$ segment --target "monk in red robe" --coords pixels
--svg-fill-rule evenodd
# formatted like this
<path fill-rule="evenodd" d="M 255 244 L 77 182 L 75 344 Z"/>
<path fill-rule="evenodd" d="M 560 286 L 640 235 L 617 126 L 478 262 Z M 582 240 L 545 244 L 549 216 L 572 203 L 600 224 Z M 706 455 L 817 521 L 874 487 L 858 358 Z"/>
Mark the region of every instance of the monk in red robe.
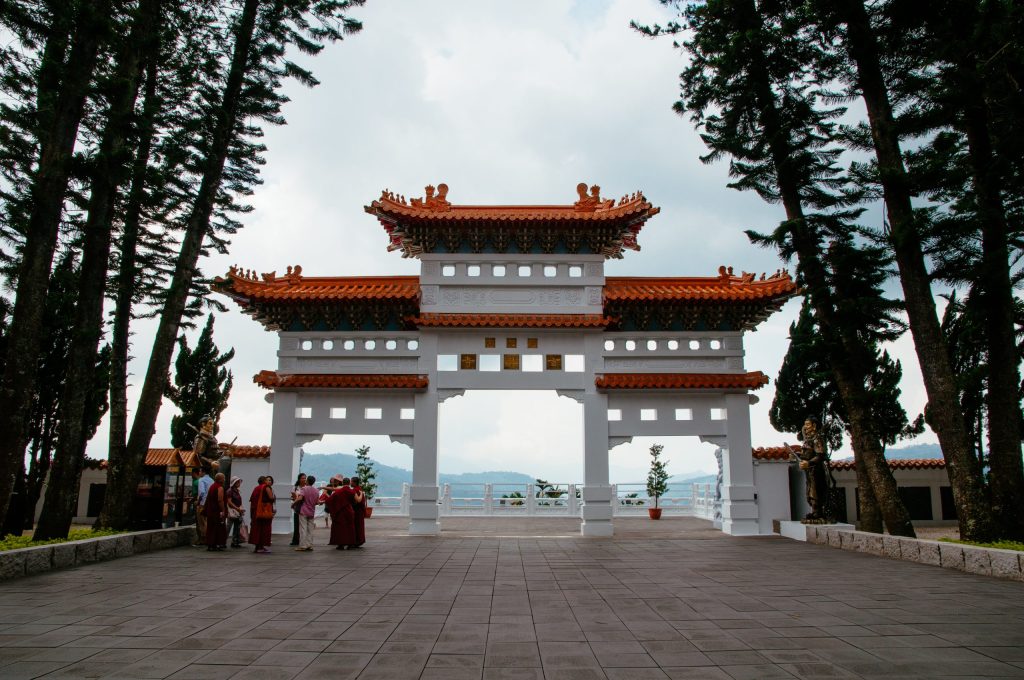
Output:
<path fill-rule="evenodd" d="M 227 532 L 225 522 L 227 509 L 224 485 L 225 478 L 223 473 L 219 473 L 214 477 L 214 482 L 208 490 L 203 511 L 207 520 L 206 541 L 208 551 L 225 550 L 227 541 Z"/>
<path fill-rule="evenodd" d="M 351 488 L 353 499 L 354 530 L 355 536 L 355 540 L 350 547 L 357 548 L 361 548 L 365 541 L 366 498 L 360 486 L 361 480 L 357 477 L 351 477 Z"/>
<path fill-rule="evenodd" d="M 250 496 L 252 526 L 250 533 L 249 543 L 254 545 L 254 553 L 268 554 L 272 551 L 267 547 L 271 545 L 273 514 L 273 510 L 276 499 L 273 490 L 274 479 L 269 475 L 258 479 L 259 483 Z M 270 509 L 270 517 L 260 517 L 261 505 Z"/>
<path fill-rule="evenodd" d="M 355 537 L 353 513 L 353 494 L 347 484 L 349 480 L 343 479 L 342 486 L 335 488 L 327 502 L 327 510 L 331 516 L 331 530 L 329 544 L 336 545 L 338 550 L 344 550 L 355 543 Z"/>

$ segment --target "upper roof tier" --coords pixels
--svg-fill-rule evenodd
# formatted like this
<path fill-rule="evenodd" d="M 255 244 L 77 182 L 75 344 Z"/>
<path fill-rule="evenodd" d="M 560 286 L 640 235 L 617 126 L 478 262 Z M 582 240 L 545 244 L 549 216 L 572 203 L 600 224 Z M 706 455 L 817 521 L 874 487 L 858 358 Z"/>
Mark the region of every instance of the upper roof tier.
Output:
<path fill-rule="evenodd" d="M 599 186 L 577 185 L 578 201 L 564 205 L 453 205 L 447 200 L 448 186 L 442 183 L 437 186 L 426 186 L 424 197 L 409 200 L 386 189 L 380 197 L 365 208 L 366 212 L 375 215 L 389 234 L 389 250 L 402 250 L 404 257 L 417 257 L 424 253 L 585 253 L 600 254 L 608 258 L 621 258 L 624 249 L 639 250 L 637 235 L 646 220 L 660 212 L 639 191 L 618 200 L 601 198 Z"/>
<path fill-rule="evenodd" d="M 466 327 L 587 327 L 614 330 L 748 330 L 775 311 L 797 292 L 796 284 L 785 270 L 758 278 L 748 273 L 734 275 L 731 268 L 721 267 L 717 277 L 606 277 L 603 289 L 603 314 L 558 315 L 516 314 L 487 315 L 485 308 L 473 314 L 434 314 L 421 312 L 419 276 L 361 277 L 304 277 L 300 266 L 288 267 L 284 277 L 272 272 L 259 276 L 254 272 L 231 267 L 226 276 L 215 279 L 214 289 L 234 299 L 242 308 L 271 330 L 305 331 L 312 330 L 406 330 L 425 326 Z"/>

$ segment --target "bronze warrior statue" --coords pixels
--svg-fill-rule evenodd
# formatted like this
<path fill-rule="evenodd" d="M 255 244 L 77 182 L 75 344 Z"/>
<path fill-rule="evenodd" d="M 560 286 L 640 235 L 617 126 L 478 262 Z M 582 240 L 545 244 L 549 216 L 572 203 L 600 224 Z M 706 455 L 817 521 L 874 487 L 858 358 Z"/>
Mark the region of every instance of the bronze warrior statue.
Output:
<path fill-rule="evenodd" d="M 806 485 L 806 498 L 811 510 L 805 517 L 804 522 L 829 522 L 834 520 L 829 518 L 830 512 L 828 507 L 830 488 L 830 475 L 827 467 L 829 460 L 824 436 L 817 418 L 808 416 L 796 437 L 802 442 L 802 446 L 796 454 L 800 468 L 805 473 Z"/>

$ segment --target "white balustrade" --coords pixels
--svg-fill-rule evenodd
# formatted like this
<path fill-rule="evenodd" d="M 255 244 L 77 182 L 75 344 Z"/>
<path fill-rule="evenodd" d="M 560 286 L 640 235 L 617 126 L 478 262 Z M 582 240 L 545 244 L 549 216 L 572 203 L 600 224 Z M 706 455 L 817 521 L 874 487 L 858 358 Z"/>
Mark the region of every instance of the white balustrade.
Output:
<path fill-rule="evenodd" d="M 580 517 L 582 503 L 580 492 L 583 485 L 575 483 L 551 485 L 542 489 L 535 484 L 487 483 L 446 483 L 442 485 L 439 503 L 440 516 L 510 516 L 521 515 L 530 517 L 549 516 Z M 713 519 L 715 503 L 715 484 L 692 484 L 684 487 L 675 486 L 670 495 L 660 497 L 657 504 L 664 515 L 689 516 Z M 619 516 L 643 516 L 654 506 L 654 499 L 647 496 L 645 483 L 613 484 L 613 514 Z M 404 483 L 400 497 L 375 496 L 372 500 L 375 515 L 408 516 L 410 505 L 410 485 Z"/>

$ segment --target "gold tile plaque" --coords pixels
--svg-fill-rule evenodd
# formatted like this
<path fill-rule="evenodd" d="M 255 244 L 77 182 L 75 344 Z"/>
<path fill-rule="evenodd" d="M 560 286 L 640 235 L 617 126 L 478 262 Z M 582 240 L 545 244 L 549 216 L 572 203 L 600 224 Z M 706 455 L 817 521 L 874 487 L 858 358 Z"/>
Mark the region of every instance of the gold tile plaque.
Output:
<path fill-rule="evenodd" d="M 562 355 L 552 354 L 548 354 L 546 357 L 546 370 L 551 371 L 558 371 L 562 370 Z"/>
<path fill-rule="evenodd" d="M 473 354 L 460 354 L 460 370 L 476 370 L 477 366 L 477 355 Z"/>
<path fill-rule="evenodd" d="M 496 344 L 495 338 L 491 337 L 485 337 L 484 342 L 484 348 L 495 348 Z"/>
<path fill-rule="evenodd" d="M 536 338 L 528 338 L 527 341 L 527 347 L 531 349 L 534 349 L 538 347 L 538 339 Z"/>
<path fill-rule="evenodd" d="M 520 356 L 517 354 L 503 354 L 503 370 L 520 370 Z"/>
<path fill-rule="evenodd" d="M 517 339 L 515 338 L 507 338 L 506 341 L 506 348 L 516 348 L 517 346 Z"/>

